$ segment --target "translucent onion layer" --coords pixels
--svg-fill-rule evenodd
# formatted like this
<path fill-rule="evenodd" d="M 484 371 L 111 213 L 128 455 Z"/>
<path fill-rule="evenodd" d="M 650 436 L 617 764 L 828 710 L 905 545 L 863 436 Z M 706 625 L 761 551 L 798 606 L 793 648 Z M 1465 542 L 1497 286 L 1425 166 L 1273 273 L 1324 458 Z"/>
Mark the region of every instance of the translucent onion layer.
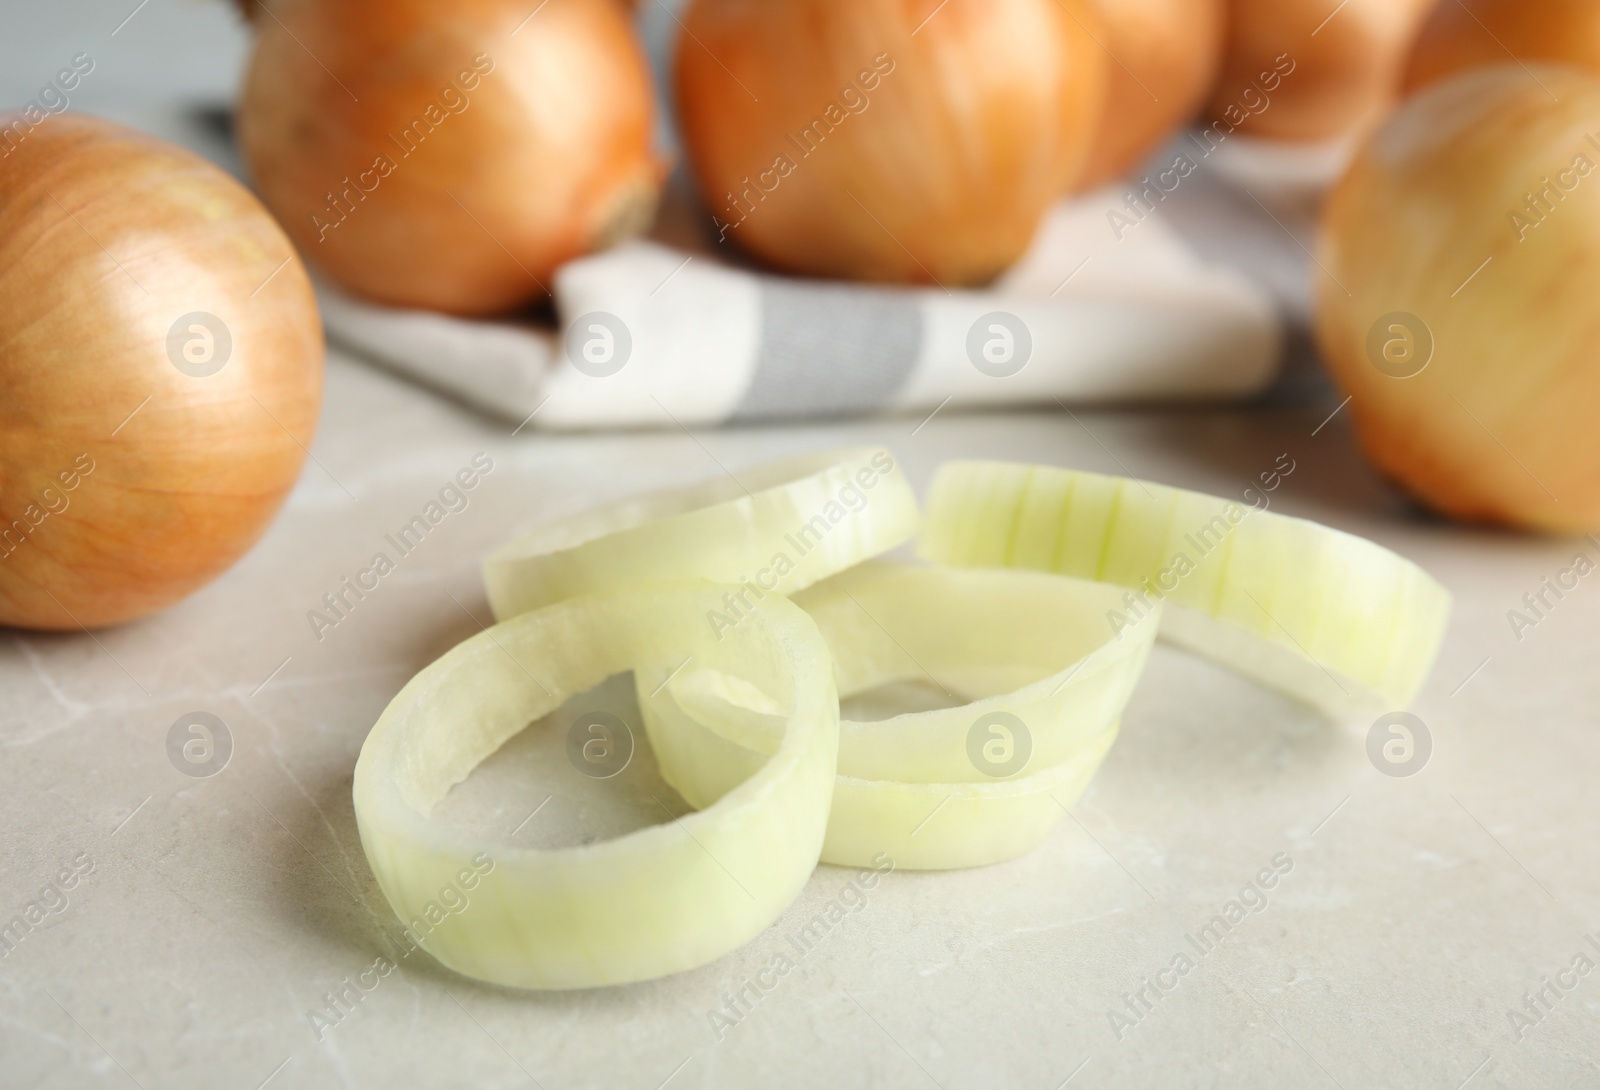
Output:
<path fill-rule="evenodd" d="M 914 492 L 887 449 L 862 448 L 805 456 L 680 489 L 652 493 L 543 526 L 499 549 L 484 562 L 484 576 L 491 608 L 500 620 L 577 594 L 688 579 L 737 584 L 734 600 L 749 605 L 762 593 L 790 594 L 907 541 L 917 530 L 918 510 Z M 732 620 L 738 605 L 722 610 Z"/>
<path fill-rule="evenodd" d="M 819 860 L 833 785 L 838 741 L 838 703 L 827 648 L 813 621 L 795 605 L 775 597 L 734 632 L 714 636 L 701 620 L 728 588 L 708 585 L 678 585 L 571 599 L 495 626 L 464 642 L 418 674 L 391 702 L 364 743 L 354 777 L 354 807 L 366 856 L 390 905 L 436 959 L 467 976 L 513 987 L 558 989 L 636 982 L 706 964 L 757 936 L 794 900 Z M 454 785 L 527 724 L 618 672 L 659 673 L 685 658 L 758 685 L 778 710 L 777 745 L 758 770 L 702 811 L 605 842 L 551 850 L 483 843 L 428 816 Z M 426 927 L 439 896 L 486 854 L 492 862 L 460 915 Z"/>
<path fill-rule="evenodd" d="M 1163 637 L 1342 718 L 1402 707 L 1412 700 L 1432 667 L 1448 620 L 1450 599 L 1445 589 L 1414 563 L 1370 541 L 1302 519 L 1283 516 L 1232 501 L 1160 485 L 1053 467 L 993 462 L 952 462 L 940 468 L 931 490 L 920 554 L 938 563 L 1044 570 L 1117 584 L 1129 589 L 1104 622 L 1118 630 L 1164 601 Z"/>
<path fill-rule="evenodd" d="M 794 598 L 815 619 L 830 648 L 840 694 L 851 696 L 894 682 L 924 680 L 969 703 L 874 721 L 842 721 L 838 775 L 822 860 L 862 866 L 884 852 L 903 869 L 940 869 L 981 865 L 1016 857 L 1035 847 L 1077 799 L 1108 750 L 1156 634 L 1159 608 L 1115 634 L 1104 622 L 1104 613 L 1120 604 L 1120 588 L 1042 573 L 951 569 L 868 563 L 813 587 Z M 782 708 L 747 680 L 699 663 L 636 674 L 640 707 L 664 777 L 692 806 L 710 806 L 757 770 L 783 739 Z"/>

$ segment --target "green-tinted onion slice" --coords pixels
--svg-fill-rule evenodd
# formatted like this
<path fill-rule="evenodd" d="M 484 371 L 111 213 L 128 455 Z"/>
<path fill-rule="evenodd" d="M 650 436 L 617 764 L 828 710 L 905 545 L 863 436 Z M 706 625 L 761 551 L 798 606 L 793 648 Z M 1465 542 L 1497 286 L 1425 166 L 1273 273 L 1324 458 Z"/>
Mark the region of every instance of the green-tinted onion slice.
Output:
<path fill-rule="evenodd" d="M 649 494 L 542 526 L 492 553 L 483 566 L 488 597 L 496 618 L 503 619 L 577 594 L 690 579 L 741 585 L 719 612 L 731 622 L 764 594 L 787 595 L 908 541 L 917 529 L 919 507 L 906 477 L 887 449 L 861 448 L 811 455 L 712 479 L 694 486 Z"/>
<path fill-rule="evenodd" d="M 862 565 L 796 595 L 795 602 L 812 614 L 829 645 L 840 692 L 847 697 L 892 682 L 920 680 L 941 688 L 961 705 L 899 715 L 881 721 L 842 721 L 838 777 L 822 860 L 861 866 L 884 852 L 902 869 L 936 869 L 981 865 L 1015 857 L 1035 847 L 1077 799 L 1107 751 L 1156 634 L 1157 612 L 1114 636 L 1104 627 L 1104 612 L 1120 599 L 1115 587 L 1039 573 L 916 567 L 879 562 Z M 664 776 L 693 806 L 708 806 L 759 768 L 781 736 L 780 708 L 747 680 L 696 663 L 680 671 L 636 674 L 641 709 Z"/>
<path fill-rule="evenodd" d="M 353 780 L 355 809 L 365 854 L 391 907 L 441 963 L 476 979 L 523 988 L 577 988 L 645 980 L 704 964 L 756 937 L 795 898 L 819 860 L 836 768 L 838 706 L 827 647 L 809 616 L 786 600 L 773 598 L 734 632 L 717 639 L 702 622 L 728 588 L 714 585 L 681 585 L 573 598 L 495 626 L 461 644 L 418 674 L 391 702 L 364 743 Z M 698 813 L 601 843 L 550 850 L 482 842 L 430 819 L 430 811 L 487 756 L 534 720 L 617 672 L 658 673 L 686 657 L 760 686 L 779 712 L 775 751 L 751 776 Z M 436 928 L 420 925 L 445 890 L 484 853 L 492 862 L 465 909 Z"/>
<path fill-rule="evenodd" d="M 1053 467 L 993 462 L 952 462 L 940 468 L 931 490 L 919 553 L 934 562 L 1048 571 L 1122 585 L 1127 597 L 1103 617 L 1106 630 L 1117 629 L 1164 601 L 1163 636 L 1343 719 L 1403 707 L 1414 698 L 1435 660 L 1449 616 L 1450 598 L 1444 588 L 1414 563 L 1368 540 L 1312 522 L 1173 487 Z"/>

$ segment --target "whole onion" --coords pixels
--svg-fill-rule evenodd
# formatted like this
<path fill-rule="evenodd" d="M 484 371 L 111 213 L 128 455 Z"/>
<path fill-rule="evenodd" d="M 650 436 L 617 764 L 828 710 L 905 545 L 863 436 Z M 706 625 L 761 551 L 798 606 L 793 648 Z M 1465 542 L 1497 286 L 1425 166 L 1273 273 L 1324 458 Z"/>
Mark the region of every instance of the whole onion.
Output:
<path fill-rule="evenodd" d="M 1317 337 L 1337 379 L 1348 392 L 1362 446 L 1377 465 L 1428 506 L 1452 516 L 1558 531 L 1595 530 L 1600 522 L 1600 188 L 1600 81 L 1575 68 L 1506 66 L 1476 69 L 1426 90 L 1403 106 L 1367 144 L 1328 199 L 1320 238 Z"/>
<path fill-rule="evenodd" d="M 1252 116 L 1244 132 L 1255 137 L 1300 141 L 1324 140 L 1342 137 L 1377 119 L 1392 102 L 1410 44 L 1432 0 L 1243 0 L 1231 0 L 1224 58 L 1208 110 L 1219 117 L 1242 104 Z M 1256 110 L 1263 75 L 1276 72 L 1283 77 L 1264 93 L 1268 104 Z"/>
<path fill-rule="evenodd" d="M 0 624 L 50 630 L 102 626 L 142 616 L 176 601 L 224 571 L 259 537 L 295 482 L 316 423 L 322 384 L 322 335 L 309 280 L 288 239 L 254 197 L 221 170 L 185 151 L 97 119 L 67 113 L 35 121 L 17 114 L 0 120 L 0 127 L 24 134 L 0 163 Z"/>
<path fill-rule="evenodd" d="M 687 10 L 677 52 L 676 88 L 683 132 L 702 194 L 715 218 L 719 235 L 783 269 L 822 276 L 953 285 L 985 282 L 1014 261 L 1027 246 L 1044 211 L 1080 173 L 1104 100 L 1107 58 L 1091 33 L 1097 20 L 1084 0 L 697 0 Z"/>
<path fill-rule="evenodd" d="M 1524 61 L 1564 61 L 1600 71 L 1600 5 L 1591 0 L 1454 0 L 1436 5 L 1425 24 L 1412 52 L 1405 79 L 1407 89 L 1416 89 L 1468 68 L 1506 63 L 1514 58 Z"/>
<path fill-rule="evenodd" d="M 1108 92 L 1089 159 L 1075 187 L 1082 191 L 1113 181 L 1137 165 L 1198 110 L 1212 86 L 1219 65 L 1225 15 L 1225 0 L 1095 0 L 1094 6 L 1104 28 L 1102 43 L 1114 61 L 1108 67 Z"/>
<path fill-rule="evenodd" d="M 239 109 L 240 135 L 256 187 L 309 261 L 346 288 L 379 302 L 468 314 L 500 312 L 545 296 L 555 267 L 643 228 L 653 213 L 662 170 L 654 149 L 654 87 L 629 17 L 615 0 L 290 0 L 258 6 L 251 20 L 258 34 Z"/>

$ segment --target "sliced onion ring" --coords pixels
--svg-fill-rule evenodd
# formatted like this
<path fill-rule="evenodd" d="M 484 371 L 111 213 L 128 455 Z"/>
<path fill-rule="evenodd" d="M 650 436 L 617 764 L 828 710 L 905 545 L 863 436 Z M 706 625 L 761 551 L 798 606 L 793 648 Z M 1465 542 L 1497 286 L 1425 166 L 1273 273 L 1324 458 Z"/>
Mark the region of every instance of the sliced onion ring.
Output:
<path fill-rule="evenodd" d="M 743 585 L 735 600 L 749 606 L 764 593 L 787 595 L 907 541 L 917 530 L 918 510 L 914 492 L 890 453 L 882 448 L 859 448 L 800 457 L 685 488 L 653 493 L 545 525 L 497 550 L 482 565 L 488 596 L 496 618 L 503 619 L 577 594 L 671 581 L 699 579 Z"/>
<path fill-rule="evenodd" d="M 1112 636 L 1103 614 L 1120 603 L 1120 588 L 1040 573 L 917 567 L 879 562 L 864 564 L 798 594 L 793 600 L 812 615 L 829 645 L 840 692 L 847 697 L 893 682 L 924 679 L 971 703 L 873 721 L 842 721 L 838 775 L 822 861 L 865 866 L 884 852 L 902 869 L 939 869 L 982 865 L 1012 858 L 1034 848 L 1077 799 L 1108 750 L 1156 634 L 1159 610 Z M 691 805 L 707 807 L 754 773 L 782 739 L 781 708 L 747 680 L 701 663 L 680 670 L 636 673 L 639 704 L 664 777 Z"/>
<path fill-rule="evenodd" d="M 755 937 L 778 917 L 804 886 L 819 857 L 833 785 L 837 746 L 838 703 L 827 649 L 813 621 L 794 604 L 773 596 L 733 634 L 717 639 L 703 621 L 728 588 L 697 583 L 574 598 L 495 626 L 457 646 L 416 676 L 392 701 L 368 736 L 356 767 L 353 796 L 364 851 L 386 897 L 403 924 L 417 920 L 482 852 L 494 861 L 459 918 L 427 931 L 426 949 L 445 965 L 472 978 L 523 988 L 577 988 L 645 980 L 705 964 Z M 485 758 L 534 719 L 557 709 L 565 699 L 629 668 L 658 674 L 687 657 L 758 684 L 782 709 L 781 739 L 760 769 L 703 811 L 601 843 L 550 850 L 484 843 L 429 818 L 430 811 Z"/>
<path fill-rule="evenodd" d="M 1343 719 L 1402 708 L 1411 702 L 1432 669 L 1451 609 L 1449 593 L 1416 564 L 1372 542 L 1316 523 L 1177 488 L 1060 468 L 996 462 L 951 462 L 941 467 L 933 482 L 919 554 L 938 563 L 1042 570 L 1110 582 L 1129 588 L 1127 599 L 1104 619 L 1108 628 L 1119 626 L 1150 605 L 1164 600 L 1163 637 Z"/>

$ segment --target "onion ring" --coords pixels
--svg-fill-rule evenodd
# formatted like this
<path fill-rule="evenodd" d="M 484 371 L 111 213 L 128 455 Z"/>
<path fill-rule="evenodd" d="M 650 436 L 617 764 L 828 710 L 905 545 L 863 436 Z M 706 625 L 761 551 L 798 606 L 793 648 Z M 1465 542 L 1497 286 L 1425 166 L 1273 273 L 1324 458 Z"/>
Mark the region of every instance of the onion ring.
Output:
<path fill-rule="evenodd" d="M 395 697 L 365 740 L 355 771 L 353 797 L 363 848 L 384 895 L 400 920 L 416 930 L 442 891 L 486 853 L 494 864 L 474 887 L 460 926 L 423 927 L 425 949 L 445 965 L 475 979 L 522 988 L 578 988 L 646 980 L 705 964 L 747 942 L 771 924 L 799 893 L 818 861 L 829 808 L 837 754 L 838 704 L 827 649 L 813 621 L 794 604 L 776 597 L 727 638 L 714 637 L 700 619 L 728 588 L 698 583 L 573 598 L 486 629 L 424 669 Z M 482 761 L 530 722 L 615 673 L 669 669 L 684 657 L 752 680 L 781 705 L 781 736 L 771 757 L 748 779 L 700 812 L 600 843 L 549 850 L 483 843 L 429 818 L 432 808 Z"/>
<path fill-rule="evenodd" d="M 1114 637 L 1103 621 L 1104 612 L 1120 603 L 1121 588 L 1043 573 L 919 567 L 880 562 L 864 564 L 796 595 L 794 601 L 814 617 L 831 650 L 839 692 L 848 697 L 891 682 L 925 679 L 972 702 L 875 721 L 841 721 L 838 777 L 821 861 L 862 866 L 884 852 L 902 869 L 942 869 L 982 865 L 1016 857 L 1034 848 L 1079 796 L 1108 750 L 1157 632 L 1159 608 Z M 754 773 L 782 738 L 781 708 L 748 681 L 704 665 L 683 670 L 636 673 L 640 710 L 664 777 L 693 806 L 709 806 Z"/>
<path fill-rule="evenodd" d="M 914 492 L 888 450 L 864 447 L 793 459 L 685 488 L 649 494 L 542 526 L 492 553 L 482 565 L 489 601 L 498 620 L 582 593 L 690 579 L 743 585 L 718 612 L 732 622 L 766 593 L 790 594 L 907 541 L 917 530 L 918 510 Z"/>
<path fill-rule="evenodd" d="M 1312 522 L 1173 487 L 1060 468 L 996 462 L 951 462 L 940 468 L 933 483 L 919 555 L 939 563 L 1043 570 L 1109 582 L 1128 588 L 1120 607 L 1107 613 L 1107 628 L 1117 629 L 1165 602 L 1161 625 L 1164 638 L 1345 720 L 1404 707 L 1415 697 L 1437 656 L 1451 609 L 1449 593 L 1415 563 L 1365 539 Z"/>

